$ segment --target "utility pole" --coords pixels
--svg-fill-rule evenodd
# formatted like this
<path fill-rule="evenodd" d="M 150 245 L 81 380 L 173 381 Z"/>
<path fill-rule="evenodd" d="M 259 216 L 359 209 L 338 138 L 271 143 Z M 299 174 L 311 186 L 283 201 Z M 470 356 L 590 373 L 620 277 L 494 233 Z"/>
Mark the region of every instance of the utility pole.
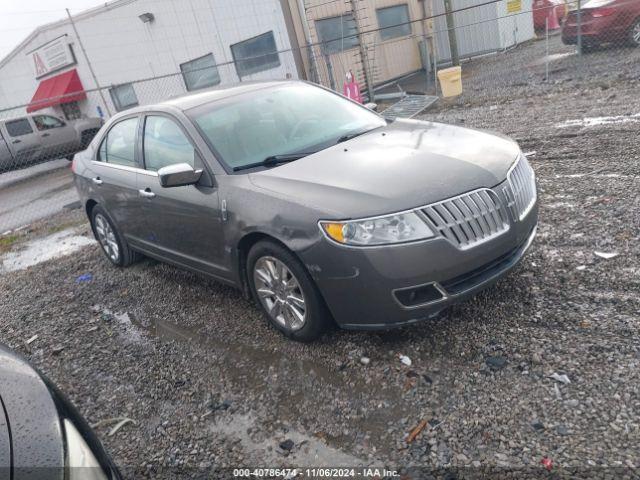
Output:
<path fill-rule="evenodd" d="M 453 16 L 452 9 L 451 0 L 444 0 L 445 11 L 446 15 L 446 20 L 451 56 L 452 64 L 457 67 L 460 64 L 457 41 L 454 18 Z"/>
<path fill-rule="evenodd" d="M 107 111 L 109 118 L 112 114 L 108 104 L 105 98 L 90 61 L 83 44 L 73 19 L 68 8 L 66 10 L 68 17 L 73 29 L 81 49 L 84 57 L 94 81 L 97 89 L 104 105 Z"/>
<path fill-rule="evenodd" d="M 363 71 L 365 83 L 367 87 L 369 102 L 374 102 L 374 97 L 373 83 L 369 69 L 367 52 L 363 40 L 363 36 L 360 32 L 356 7 L 357 0 L 350 0 L 351 7 L 356 29 L 359 47 L 360 54 L 363 66 Z"/>

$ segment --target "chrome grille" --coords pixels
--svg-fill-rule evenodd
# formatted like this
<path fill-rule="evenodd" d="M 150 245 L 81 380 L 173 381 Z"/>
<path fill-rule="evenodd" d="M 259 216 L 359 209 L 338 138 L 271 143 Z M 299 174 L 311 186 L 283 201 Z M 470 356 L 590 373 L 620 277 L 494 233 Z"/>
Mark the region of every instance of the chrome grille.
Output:
<path fill-rule="evenodd" d="M 489 240 L 509 230 L 509 225 L 507 214 L 495 192 L 488 189 L 480 189 L 424 207 L 422 211 L 432 223 L 440 234 L 459 248 L 464 250 Z"/>
<path fill-rule="evenodd" d="M 514 166 L 510 170 L 508 174 L 508 180 L 511 195 L 507 195 L 510 200 L 510 207 L 514 214 L 514 218 L 521 220 L 527 215 L 533 206 L 536 200 L 536 195 L 535 174 L 526 157 L 521 155 Z"/>

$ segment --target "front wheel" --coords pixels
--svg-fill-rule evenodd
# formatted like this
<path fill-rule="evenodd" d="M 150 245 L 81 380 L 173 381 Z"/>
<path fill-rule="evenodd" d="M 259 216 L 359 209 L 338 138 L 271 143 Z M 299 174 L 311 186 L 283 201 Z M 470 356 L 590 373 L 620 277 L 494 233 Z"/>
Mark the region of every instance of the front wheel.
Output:
<path fill-rule="evenodd" d="M 328 323 L 328 313 L 321 297 L 312 279 L 302 264 L 290 251 L 272 241 L 260 241 L 250 250 L 247 261 L 249 285 L 254 298 L 264 312 L 269 322 L 288 337 L 298 341 L 308 342 L 316 339 L 323 333 Z"/>

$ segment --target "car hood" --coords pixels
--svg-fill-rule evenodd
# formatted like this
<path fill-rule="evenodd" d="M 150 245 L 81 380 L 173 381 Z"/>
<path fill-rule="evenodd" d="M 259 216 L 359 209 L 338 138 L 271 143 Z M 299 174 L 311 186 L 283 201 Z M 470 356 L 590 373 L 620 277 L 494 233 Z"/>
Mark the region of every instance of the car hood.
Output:
<path fill-rule="evenodd" d="M 518 145 L 507 137 L 482 131 L 431 122 L 407 120 L 397 120 L 384 127 L 279 167 L 250 174 L 250 180 L 256 186 L 288 197 L 338 218 L 353 218 L 397 212 L 431 203 L 482 187 L 490 188 L 502 182 L 519 153 Z"/>

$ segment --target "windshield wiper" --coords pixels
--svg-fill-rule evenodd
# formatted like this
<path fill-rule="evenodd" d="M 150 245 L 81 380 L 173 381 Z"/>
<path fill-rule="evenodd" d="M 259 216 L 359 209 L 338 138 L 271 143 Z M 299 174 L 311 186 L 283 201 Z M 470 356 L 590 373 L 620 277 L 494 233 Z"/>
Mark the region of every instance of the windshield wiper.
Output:
<path fill-rule="evenodd" d="M 369 129 L 350 133 L 339 137 L 335 144 L 337 144 L 350 140 L 358 136 L 362 135 L 371 131 L 375 129 L 374 127 L 373 129 Z"/>
<path fill-rule="evenodd" d="M 277 155 L 273 155 L 266 158 L 262 161 L 240 166 L 233 167 L 233 171 L 237 171 L 249 169 L 263 166 L 266 167 L 274 166 L 279 164 L 291 162 L 299 159 L 316 152 L 300 152 L 298 153 L 285 154 Z"/>

